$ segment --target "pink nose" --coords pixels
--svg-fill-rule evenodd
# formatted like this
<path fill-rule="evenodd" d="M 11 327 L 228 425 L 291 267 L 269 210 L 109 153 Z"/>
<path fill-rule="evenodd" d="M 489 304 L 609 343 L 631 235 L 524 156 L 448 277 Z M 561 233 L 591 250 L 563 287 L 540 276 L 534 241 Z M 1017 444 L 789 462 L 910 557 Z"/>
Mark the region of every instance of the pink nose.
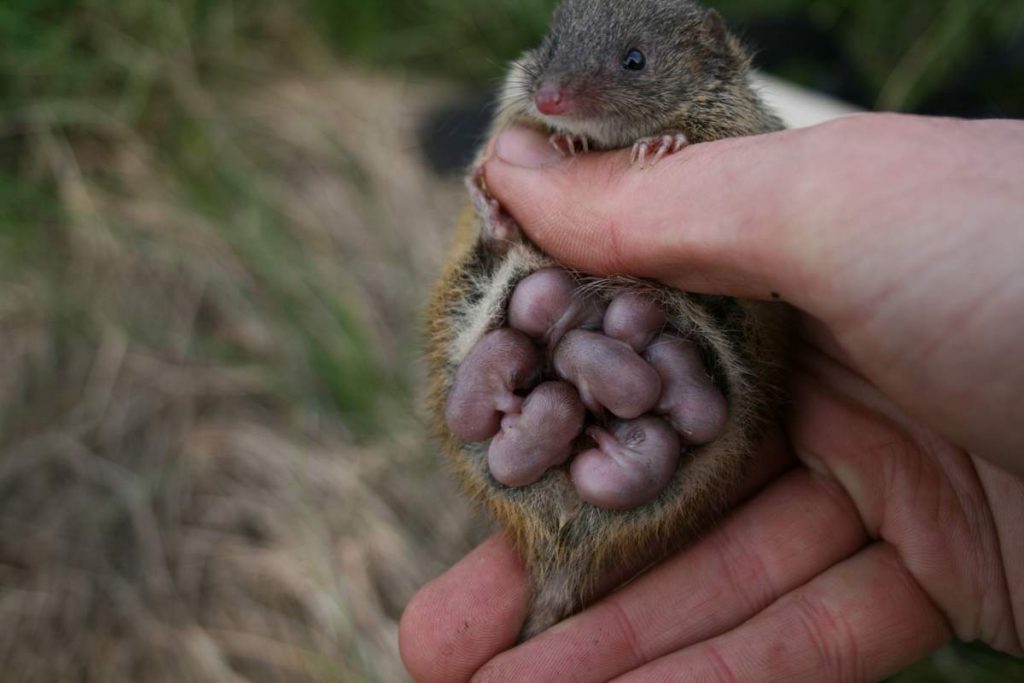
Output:
<path fill-rule="evenodd" d="M 549 86 L 544 86 L 535 94 L 535 103 L 539 112 L 545 115 L 551 116 L 555 116 L 563 114 L 567 112 L 569 108 L 569 99 L 560 88 Z"/>

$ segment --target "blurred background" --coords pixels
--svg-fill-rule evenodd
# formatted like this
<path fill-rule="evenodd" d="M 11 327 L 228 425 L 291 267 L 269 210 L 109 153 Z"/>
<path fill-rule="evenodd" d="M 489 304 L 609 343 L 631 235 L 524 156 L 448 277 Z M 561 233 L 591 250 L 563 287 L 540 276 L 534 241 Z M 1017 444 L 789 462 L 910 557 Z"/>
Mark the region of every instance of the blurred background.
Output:
<path fill-rule="evenodd" d="M 396 645 L 396 621 L 413 591 L 477 543 L 488 530 L 455 493 L 425 435 L 418 401 L 418 315 L 463 198 L 457 173 L 487 118 L 487 102 L 505 61 L 536 41 L 548 22 L 550 0 L 4 0 L 0 4 L 0 672 L 10 681 L 403 681 Z M 765 71 L 866 108 L 971 116 L 1024 116 L 1024 3 L 1016 0 L 720 0 L 715 4 L 753 47 Z M 1024 681 L 1024 665 L 978 646 L 954 644 L 895 681 Z"/>

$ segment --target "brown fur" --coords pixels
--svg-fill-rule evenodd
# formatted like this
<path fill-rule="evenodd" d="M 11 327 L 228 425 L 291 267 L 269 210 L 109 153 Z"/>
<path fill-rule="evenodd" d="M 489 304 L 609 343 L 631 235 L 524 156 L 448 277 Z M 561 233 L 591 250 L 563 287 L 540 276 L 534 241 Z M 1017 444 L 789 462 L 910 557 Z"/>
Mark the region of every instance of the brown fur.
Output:
<path fill-rule="evenodd" d="M 534 601 L 522 636 L 529 637 L 582 608 L 594 597 L 598 581 L 611 572 L 641 568 L 695 537 L 718 517 L 743 476 L 754 448 L 777 415 L 785 376 L 788 314 L 785 305 L 681 293 L 656 283 L 627 279 L 580 278 L 581 285 L 607 299 L 625 289 L 639 289 L 660 301 L 669 315 L 671 328 L 701 343 L 711 371 L 728 399 L 730 414 L 725 433 L 714 443 L 688 452 L 671 484 L 656 501 L 626 512 L 604 510 L 579 501 L 564 467 L 551 470 L 535 485 L 517 489 L 503 487 L 491 477 L 486 464 L 486 444 L 466 444 L 450 433 L 445 424 L 445 402 L 458 365 L 482 334 L 504 324 L 504 304 L 517 283 L 530 273 L 554 263 L 528 243 L 514 244 L 506 254 L 496 255 L 481 238 L 481 221 L 470 208 L 459 219 L 450 259 L 434 291 L 428 314 L 428 352 L 431 381 L 429 402 L 436 432 L 447 459 L 468 495 L 488 508 L 526 560 L 535 589 Z M 781 126 L 747 84 L 748 59 L 733 37 L 723 35 L 718 49 L 726 49 L 730 70 L 709 80 L 711 87 L 678 104 L 671 122 L 642 134 L 650 135 L 669 128 L 683 131 L 695 141 L 776 130 Z M 514 68 L 505 91 L 506 106 L 496 122 L 496 131 L 513 124 L 546 125 L 515 93 L 535 54 L 530 52 Z M 578 0 L 570 10 L 585 11 L 588 6 L 605 6 L 613 0 Z"/>

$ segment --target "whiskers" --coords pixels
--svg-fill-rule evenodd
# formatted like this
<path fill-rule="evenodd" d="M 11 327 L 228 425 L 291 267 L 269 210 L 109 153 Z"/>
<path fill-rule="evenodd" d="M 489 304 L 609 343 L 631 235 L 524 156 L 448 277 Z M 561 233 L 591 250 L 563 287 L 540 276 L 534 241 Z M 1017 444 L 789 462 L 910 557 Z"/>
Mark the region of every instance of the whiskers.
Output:
<path fill-rule="evenodd" d="M 541 69 L 529 59 L 522 59 L 513 63 L 505 81 L 498 100 L 495 114 L 498 120 L 508 120 L 529 113 L 533 105 L 533 91 Z"/>

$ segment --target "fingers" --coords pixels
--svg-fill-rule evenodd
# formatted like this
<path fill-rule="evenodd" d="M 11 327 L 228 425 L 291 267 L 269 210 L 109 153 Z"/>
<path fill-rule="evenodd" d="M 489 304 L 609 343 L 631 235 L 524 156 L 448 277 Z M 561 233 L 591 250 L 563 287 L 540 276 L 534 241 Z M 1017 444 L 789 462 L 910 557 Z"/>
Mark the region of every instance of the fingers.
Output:
<path fill-rule="evenodd" d="M 1007 583 L 1010 588 L 1009 618 L 1005 634 L 992 640 L 993 646 L 1019 657 L 1024 655 L 1024 479 L 1008 473 L 980 459 L 974 458 L 979 477 L 988 499 L 992 504 L 1001 553 L 1001 559 L 1006 573 Z"/>
<path fill-rule="evenodd" d="M 543 136 L 524 129 L 514 129 L 501 135 L 485 168 L 488 186 L 540 247 L 559 260 L 598 276 L 628 274 L 650 277 L 687 290 L 763 298 L 779 293 L 791 301 L 807 288 L 800 286 L 800 274 L 789 261 L 798 244 L 787 245 L 789 220 L 783 211 L 788 193 L 786 176 L 798 162 L 789 138 L 797 132 L 699 145 L 643 171 L 630 166 L 627 152 L 585 155 L 568 161 L 553 153 Z"/>
<path fill-rule="evenodd" d="M 617 679 L 617 683 L 637 683 L 653 681 L 786 681 L 816 683 L 881 680 L 932 652 L 952 637 L 944 619 L 899 560 L 892 547 L 880 543 L 839 564 L 806 585 L 789 594 L 735 630 L 663 658 Z"/>
<path fill-rule="evenodd" d="M 502 535 L 491 538 L 440 577 L 421 589 L 406 608 L 400 624 L 399 644 L 402 660 L 414 679 L 420 683 L 456 683 L 469 680 L 473 673 L 498 653 L 513 645 L 524 622 L 529 600 L 529 588 L 522 562 Z"/>
<path fill-rule="evenodd" d="M 669 560 L 590 609 L 491 661 L 478 675 L 476 681 L 604 681 L 686 646 L 715 636 L 737 626 L 786 593 L 862 547 L 867 538 L 855 510 L 837 486 L 804 470 L 798 470 L 782 478 L 740 509 L 703 540 Z"/>
<path fill-rule="evenodd" d="M 949 618 L 956 635 L 964 641 L 980 640 L 1011 651 L 1019 644 L 1010 604 L 1010 592 L 994 508 L 1002 508 L 1004 502 L 987 496 L 969 455 L 904 417 L 903 425 L 882 416 L 867 393 L 874 390 L 842 380 L 843 369 L 820 362 L 813 367 L 817 377 L 797 382 L 790 433 L 794 451 L 809 465 L 835 479 L 849 495 L 870 534 L 890 541 L 910 573 Z"/>

